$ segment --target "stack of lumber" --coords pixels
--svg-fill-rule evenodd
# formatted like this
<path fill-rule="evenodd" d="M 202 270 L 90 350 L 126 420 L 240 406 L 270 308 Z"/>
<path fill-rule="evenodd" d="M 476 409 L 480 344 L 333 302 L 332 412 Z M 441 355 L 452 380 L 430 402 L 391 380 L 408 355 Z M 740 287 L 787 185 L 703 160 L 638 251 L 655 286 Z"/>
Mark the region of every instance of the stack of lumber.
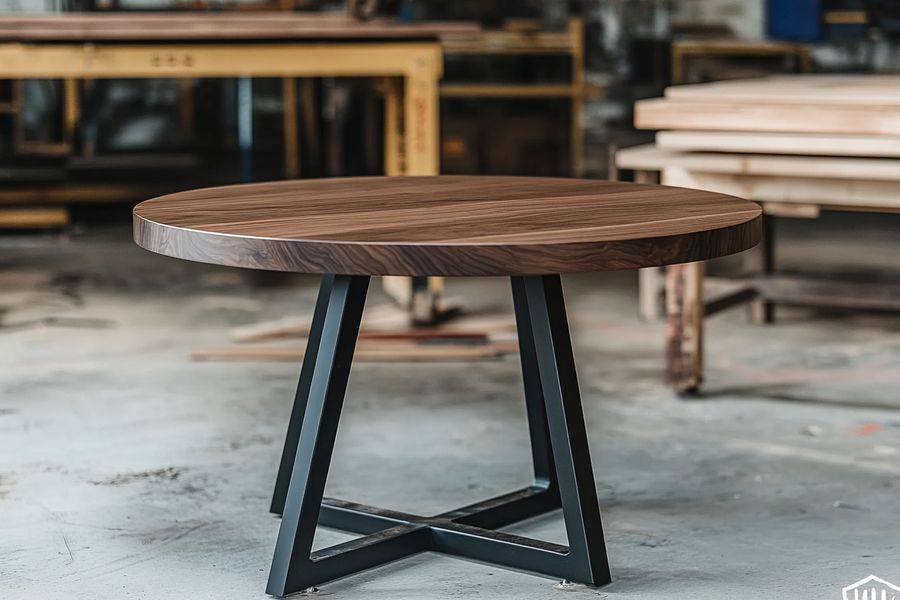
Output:
<path fill-rule="evenodd" d="M 819 207 L 890 210 L 900 209 L 900 76 L 857 76 L 785 75 L 756 79 L 670 87 L 663 98 L 639 101 L 634 109 L 637 128 L 658 130 L 656 144 L 624 150 L 616 160 L 621 168 L 661 171 L 665 183 L 729 193 L 763 202 L 806 204 L 810 211 Z"/>
<path fill-rule="evenodd" d="M 663 98 L 639 101 L 635 108 L 636 128 L 658 130 L 656 143 L 618 151 L 616 155 L 616 167 L 635 171 L 635 181 L 652 182 L 658 177 L 663 184 L 724 193 L 760 202 L 767 216 L 817 218 L 822 210 L 900 212 L 900 76 L 863 75 L 855 76 L 785 75 L 762 78 L 670 87 Z M 763 242 L 756 251 L 744 255 L 744 266 L 756 273 L 733 291 L 704 302 L 704 264 L 694 263 L 667 268 L 665 282 L 668 374 L 677 391 L 695 391 L 703 379 L 703 323 L 706 316 L 750 300 L 755 321 L 771 322 L 776 304 L 786 304 L 894 311 L 900 310 L 900 286 L 893 282 L 822 281 L 777 273 L 772 218 L 765 218 Z M 640 312 L 649 320 L 659 317 L 662 281 L 658 269 L 642 269 L 640 281 Z"/>
<path fill-rule="evenodd" d="M 848 75 L 831 76 L 815 75 L 779 75 L 765 78 L 668 87 L 664 98 L 639 101 L 636 106 L 636 124 L 639 128 L 656 129 L 704 130 L 860 135 L 900 135 L 900 76 Z"/>

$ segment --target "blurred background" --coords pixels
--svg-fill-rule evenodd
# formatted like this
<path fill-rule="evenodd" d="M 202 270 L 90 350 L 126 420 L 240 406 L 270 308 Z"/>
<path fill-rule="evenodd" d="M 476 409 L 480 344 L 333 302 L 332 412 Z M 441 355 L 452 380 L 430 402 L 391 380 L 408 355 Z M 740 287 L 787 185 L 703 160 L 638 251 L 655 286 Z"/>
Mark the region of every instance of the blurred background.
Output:
<path fill-rule="evenodd" d="M 313 276 L 248 271 L 175 260 L 144 252 L 132 242 L 132 207 L 147 198 L 198 187 L 278 179 L 373 175 L 494 174 L 612 179 L 710 189 L 760 202 L 765 210 L 765 241 L 755 250 L 704 264 L 565 277 L 584 405 L 616 583 L 605 591 L 623 598 L 838 597 L 841 588 L 872 572 L 897 582 L 896 510 L 900 423 L 900 4 L 894 0 L 358 0 L 345 3 L 311 0 L 0 0 L 0 515 L 0 599 L 108 597 L 116 589 L 141 598 L 261 598 L 277 522 L 266 512 L 318 284 Z M 387 279 L 372 285 L 363 330 L 370 333 L 354 366 L 332 477 L 339 495 L 419 513 L 436 512 L 512 489 L 531 477 L 508 280 Z M 448 559 L 423 558 L 414 568 L 393 568 L 334 587 L 347 598 L 499 597 L 547 598 L 550 583 Z M 528 525 L 542 539 L 565 540 L 560 518 Z M 447 333 L 465 333 L 466 347 Z"/>
<path fill-rule="evenodd" d="M 514 174 L 607 177 L 611 149 L 651 139 L 653 134 L 634 130 L 631 110 L 635 99 L 660 96 L 666 85 L 796 72 L 837 73 L 892 72 L 898 65 L 898 12 L 891 2 L 838 0 L 780 2 L 715 0 L 543 2 L 458 1 L 453 3 L 395 0 L 378 7 L 381 14 L 404 21 L 459 20 L 478 23 L 483 29 L 479 37 L 445 34 L 440 109 L 440 170 L 447 174 Z M 128 213 L 127 206 L 160 187 L 179 188 L 242 180 L 236 106 L 238 95 L 235 80 L 71 80 L 6 80 L 0 84 L 0 177 L 2 206 L 57 208 L 45 216 L 80 223 Z M 260 78 L 252 86 L 252 179 L 374 174 L 382 172 L 381 96 L 371 80 L 324 78 L 296 82 L 294 127 L 297 147 L 285 148 L 283 108 L 287 95 L 280 80 Z M 150 11 L 341 11 L 342 4 L 331 2 L 261 3 L 132 1 L 73 3 L 3 0 L 2 12 L 87 11 L 140 15 Z M 699 40 L 734 41 L 733 49 L 691 50 Z M 514 49 L 502 46 L 507 32 L 521 32 Z M 65 119 L 66 102 L 76 106 L 77 118 Z M 159 181 L 159 169 L 166 170 L 166 182 Z M 58 197 L 48 191 L 66 186 Z"/>

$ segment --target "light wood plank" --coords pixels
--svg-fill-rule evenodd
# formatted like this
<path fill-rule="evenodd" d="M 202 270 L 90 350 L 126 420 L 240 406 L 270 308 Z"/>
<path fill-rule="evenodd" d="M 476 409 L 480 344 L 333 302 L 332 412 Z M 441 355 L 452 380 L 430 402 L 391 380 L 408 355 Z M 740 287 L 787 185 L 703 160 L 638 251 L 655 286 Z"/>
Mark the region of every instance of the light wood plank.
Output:
<path fill-rule="evenodd" d="M 829 156 L 900 157 L 900 137 L 808 134 L 759 132 L 701 131 L 660 131 L 656 137 L 656 145 L 660 148 L 669 150 L 743 153 L 789 154 Z"/>
<path fill-rule="evenodd" d="M 846 106 L 786 104 L 778 105 L 716 101 L 674 101 L 667 99 L 639 100 L 635 105 L 635 126 L 640 129 L 673 129 L 759 131 L 778 132 L 900 136 L 900 110 L 881 106 Z"/>
<path fill-rule="evenodd" d="M 494 342 L 478 345 L 432 345 L 393 343 L 367 343 L 360 340 L 354 353 L 354 362 L 428 362 L 473 361 L 502 357 L 517 352 L 518 347 L 515 342 Z M 191 352 L 191 358 L 196 361 L 277 361 L 298 362 L 303 358 L 304 348 L 297 346 L 273 347 L 253 347 L 242 345 L 203 349 Z"/>
<path fill-rule="evenodd" d="M 831 157 L 811 156 L 685 152 L 669 150 L 652 145 L 644 145 L 622 150 L 616 155 L 619 168 L 654 170 L 677 167 L 698 172 L 792 177 L 799 176 L 828 179 L 856 179 L 870 181 L 900 181 L 900 159 L 884 158 Z"/>
<path fill-rule="evenodd" d="M 851 179 L 740 175 L 716 173 L 702 173 L 679 168 L 666 168 L 665 173 L 666 181 L 670 185 L 723 193 L 760 202 L 800 203 L 833 210 L 884 211 L 900 211 L 900 182 L 890 181 L 863 181 Z"/>
<path fill-rule="evenodd" d="M 761 78 L 725 81 L 669 87 L 665 92 L 665 97 L 672 101 L 752 104 L 797 105 L 808 108 L 812 106 L 838 106 L 855 107 L 866 106 L 895 109 L 900 107 L 900 76 L 894 75 L 779 75 Z"/>

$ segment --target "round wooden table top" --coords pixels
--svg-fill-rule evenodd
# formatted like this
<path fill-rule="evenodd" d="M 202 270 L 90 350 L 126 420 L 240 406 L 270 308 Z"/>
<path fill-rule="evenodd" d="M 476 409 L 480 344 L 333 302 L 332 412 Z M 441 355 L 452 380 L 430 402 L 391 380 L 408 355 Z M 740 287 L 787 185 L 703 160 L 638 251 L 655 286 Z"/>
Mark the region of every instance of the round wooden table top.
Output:
<path fill-rule="evenodd" d="M 146 201 L 134 208 L 134 239 L 143 249 L 186 260 L 263 270 L 354 275 L 466 276 L 550 274 L 627 269 L 697 261 L 735 253 L 754 246 L 761 236 L 761 208 L 753 202 L 714 193 L 680 188 L 580 179 L 478 176 L 437 176 L 433 177 L 366 177 L 298 180 L 214 187 L 172 194 Z"/>

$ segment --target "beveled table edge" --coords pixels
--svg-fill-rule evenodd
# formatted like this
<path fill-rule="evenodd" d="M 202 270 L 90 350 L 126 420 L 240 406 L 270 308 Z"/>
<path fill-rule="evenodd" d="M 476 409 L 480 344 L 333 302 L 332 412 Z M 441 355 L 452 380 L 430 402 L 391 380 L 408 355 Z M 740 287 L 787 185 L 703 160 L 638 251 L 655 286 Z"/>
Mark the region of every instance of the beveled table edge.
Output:
<path fill-rule="evenodd" d="M 462 244 L 375 242 L 283 239 L 202 231 L 157 223 L 133 212 L 133 237 L 138 246 L 157 254 L 196 262 L 249 269 L 300 273 L 384 276 L 438 276 L 461 277 L 560 274 L 626 270 L 700 261 L 734 254 L 751 248 L 760 242 L 762 234 L 762 209 L 757 205 L 757 215 L 744 222 L 722 228 L 665 236 L 594 242 L 550 243 L 539 242 L 466 245 Z M 366 260 L 354 261 L 354 254 L 365 254 Z"/>

